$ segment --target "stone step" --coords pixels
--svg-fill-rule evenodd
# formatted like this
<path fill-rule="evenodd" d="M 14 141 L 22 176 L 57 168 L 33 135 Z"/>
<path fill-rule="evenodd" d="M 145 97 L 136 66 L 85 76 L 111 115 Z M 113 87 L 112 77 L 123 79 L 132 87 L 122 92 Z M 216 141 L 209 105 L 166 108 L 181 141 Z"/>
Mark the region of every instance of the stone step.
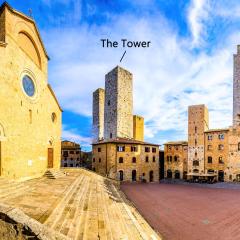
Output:
<path fill-rule="evenodd" d="M 65 174 L 60 170 L 52 169 L 48 169 L 44 174 L 44 176 L 50 179 L 55 179 L 65 176 Z"/>

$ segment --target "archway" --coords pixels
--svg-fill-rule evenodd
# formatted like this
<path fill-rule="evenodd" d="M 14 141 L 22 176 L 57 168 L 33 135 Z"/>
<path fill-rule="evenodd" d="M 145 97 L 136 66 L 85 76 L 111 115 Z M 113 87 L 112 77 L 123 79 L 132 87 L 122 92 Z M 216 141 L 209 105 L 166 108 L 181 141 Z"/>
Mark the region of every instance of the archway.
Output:
<path fill-rule="evenodd" d="M 121 169 L 119 172 L 119 180 L 122 181 L 123 181 L 124 177 L 123 179 L 123 171 Z"/>
<path fill-rule="evenodd" d="M 132 170 L 132 180 L 133 182 L 136 181 L 136 170 Z"/>
<path fill-rule="evenodd" d="M 171 170 L 167 170 L 167 178 L 172 178 L 172 171 Z"/>
<path fill-rule="evenodd" d="M 218 172 L 218 181 L 223 182 L 224 182 L 224 172 L 225 171 L 221 170 L 219 171 Z"/>
<path fill-rule="evenodd" d="M 180 179 L 180 173 L 177 169 L 175 172 L 175 179 Z"/>
<path fill-rule="evenodd" d="M 187 178 L 187 171 L 184 171 L 183 174 L 183 179 L 186 180 Z"/>
<path fill-rule="evenodd" d="M 152 170 L 149 172 L 149 182 L 153 182 L 154 178 L 154 174 Z"/>

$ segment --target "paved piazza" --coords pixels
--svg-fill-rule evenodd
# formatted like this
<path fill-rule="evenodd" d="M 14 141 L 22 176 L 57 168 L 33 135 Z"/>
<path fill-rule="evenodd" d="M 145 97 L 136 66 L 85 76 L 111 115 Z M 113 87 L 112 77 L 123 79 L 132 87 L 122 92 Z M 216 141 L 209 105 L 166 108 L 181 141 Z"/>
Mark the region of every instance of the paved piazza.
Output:
<path fill-rule="evenodd" d="M 171 240 L 188 240 L 206 239 L 210 240 L 225 239 L 229 240 L 234 239 L 240 239 L 239 218 L 240 220 L 240 186 L 237 184 L 195 185 L 191 184 L 168 184 L 164 183 L 154 184 L 125 184 L 121 186 L 121 188 L 150 224 L 157 231 L 161 233 L 164 239 Z"/>
<path fill-rule="evenodd" d="M 156 240 L 161 239 L 152 229 L 137 211 L 133 205 L 128 201 L 119 189 L 118 184 L 93 172 L 82 169 L 64 169 L 68 174 L 56 179 L 48 179 L 44 177 L 23 182 L 17 182 L 0 178 L 0 206 L 4 204 L 21 211 L 31 218 L 36 220 L 55 233 L 61 234 L 68 239 L 91 240 L 99 239 L 106 240 L 112 240 L 127 239 L 131 240 L 144 239 L 152 239 Z M 53 239 L 61 239 L 57 237 Z"/>

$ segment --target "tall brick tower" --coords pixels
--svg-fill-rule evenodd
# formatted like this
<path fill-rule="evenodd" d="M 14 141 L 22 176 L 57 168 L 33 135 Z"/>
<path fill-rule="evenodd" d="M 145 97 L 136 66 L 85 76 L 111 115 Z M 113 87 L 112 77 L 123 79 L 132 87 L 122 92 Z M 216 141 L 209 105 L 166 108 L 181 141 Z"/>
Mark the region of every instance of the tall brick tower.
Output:
<path fill-rule="evenodd" d="M 233 59 L 234 57 L 234 61 L 233 78 L 233 126 L 237 126 L 240 125 L 240 45 L 238 45 L 237 48 L 237 54 L 234 54 Z"/>
<path fill-rule="evenodd" d="M 96 142 L 104 138 L 104 106 L 105 94 L 105 90 L 101 88 L 100 88 L 93 92 L 93 107 L 92 111 L 93 117 L 92 129 L 93 133 L 93 142 Z"/>
<path fill-rule="evenodd" d="M 105 96 L 104 119 L 104 139 L 107 140 L 113 138 L 133 138 L 133 117 L 132 113 L 133 109 L 132 79 L 132 74 L 126 70 L 118 66 L 117 66 L 105 76 Z"/>
<path fill-rule="evenodd" d="M 204 173 L 204 131 L 208 130 L 209 128 L 209 121 L 208 110 L 206 106 L 204 105 L 192 105 L 194 106 L 189 106 L 188 111 L 188 173 L 194 173 L 199 174 Z"/>

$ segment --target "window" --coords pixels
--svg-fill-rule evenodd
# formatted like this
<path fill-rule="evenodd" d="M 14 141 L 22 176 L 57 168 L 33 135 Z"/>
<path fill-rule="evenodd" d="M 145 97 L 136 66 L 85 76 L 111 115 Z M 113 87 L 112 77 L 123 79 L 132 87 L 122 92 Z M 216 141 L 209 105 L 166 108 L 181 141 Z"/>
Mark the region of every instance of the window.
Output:
<path fill-rule="evenodd" d="M 150 152 L 150 147 L 145 147 L 145 152 Z"/>
<path fill-rule="evenodd" d="M 110 138 L 112 138 L 112 133 L 110 133 Z"/>
<path fill-rule="evenodd" d="M 119 157 L 119 163 L 123 163 L 123 157 Z"/>
<path fill-rule="evenodd" d="M 172 162 L 172 157 L 171 155 L 169 161 Z"/>
<path fill-rule="evenodd" d="M 195 159 L 197 156 L 197 152 L 195 152 Z"/>
<path fill-rule="evenodd" d="M 145 158 L 146 163 L 147 162 L 149 162 L 149 157 L 147 155 Z"/>
<path fill-rule="evenodd" d="M 197 133 L 197 127 L 195 125 L 195 133 Z"/>
<path fill-rule="evenodd" d="M 178 161 L 178 157 L 176 156 L 174 156 L 174 161 L 177 162 Z"/>
<path fill-rule="evenodd" d="M 194 160 L 193 162 L 193 166 L 199 166 L 199 161 L 198 160 Z"/>
<path fill-rule="evenodd" d="M 221 155 L 219 158 L 219 164 L 224 164 L 223 157 Z"/>
<path fill-rule="evenodd" d="M 212 162 L 212 157 L 210 156 L 208 156 L 208 163 L 211 164 Z"/>
<path fill-rule="evenodd" d="M 132 159 L 132 163 L 136 163 L 136 157 L 133 157 Z"/>
<path fill-rule="evenodd" d="M 168 146 L 168 150 L 171 150 L 171 146 Z"/>
<path fill-rule="evenodd" d="M 124 152 L 125 150 L 125 146 L 117 146 L 117 151 L 120 152 Z"/>
<path fill-rule="evenodd" d="M 195 138 L 195 145 L 197 145 L 197 140 Z"/>
<path fill-rule="evenodd" d="M 101 148 L 98 148 L 98 152 L 101 152 Z"/>
<path fill-rule="evenodd" d="M 212 145 L 208 145 L 207 149 L 210 151 L 211 149 L 212 151 Z"/>
<path fill-rule="evenodd" d="M 131 152 L 137 152 L 138 151 L 138 147 L 136 146 L 131 146 Z"/>
<path fill-rule="evenodd" d="M 79 151 L 76 151 L 76 154 L 79 154 Z"/>
<path fill-rule="evenodd" d="M 68 151 L 63 151 L 63 155 L 64 157 L 68 157 Z"/>
<path fill-rule="evenodd" d="M 154 155 L 153 157 L 153 162 L 157 161 L 156 160 L 156 157 Z"/>
<path fill-rule="evenodd" d="M 53 123 L 55 123 L 57 118 L 56 113 L 53 112 L 51 115 L 51 119 Z"/>
<path fill-rule="evenodd" d="M 101 162 L 101 158 L 99 158 L 99 164 Z"/>
<path fill-rule="evenodd" d="M 93 162 L 95 162 L 95 158 L 93 158 Z"/>
<path fill-rule="evenodd" d="M 224 145 L 220 144 L 219 146 L 218 144 L 218 150 L 223 150 L 224 149 Z"/>
<path fill-rule="evenodd" d="M 156 147 L 152 148 L 152 152 L 155 153 L 156 153 L 156 148 L 154 148 Z"/>
<path fill-rule="evenodd" d="M 224 134 L 219 134 L 218 137 L 221 141 L 222 140 L 224 139 Z"/>
<path fill-rule="evenodd" d="M 208 140 L 211 141 L 212 139 L 212 135 L 208 135 Z"/>
<path fill-rule="evenodd" d="M 74 154 L 74 151 L 70 151 L 70 154 Z"/>
<path fill-rule="evenodd" d="M 35 86 L 33 81 L 29 76 L 25 75 L 22 80 L 22 84 L 24 91 L 27 95 L 27 96 L 32 97 L 34 96 L 35 92 Z"/>

